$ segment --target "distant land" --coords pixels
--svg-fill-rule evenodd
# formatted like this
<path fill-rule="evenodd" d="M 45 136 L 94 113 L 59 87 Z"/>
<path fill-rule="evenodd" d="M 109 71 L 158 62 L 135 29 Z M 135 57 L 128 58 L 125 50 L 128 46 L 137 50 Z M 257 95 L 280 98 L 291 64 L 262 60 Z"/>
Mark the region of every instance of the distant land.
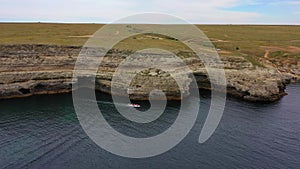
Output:
<path fill-rule="evenodd" d="M 83 45 L 103 24 L 66 24 L 44 23 L 0 23 L 0 98 L 9 98 L 29 96 L 35 94 L 51 94 L 71 91 L 72 80 L 72 71 L 77 57 Z M 285 85 L 300 78 L 300 26 L 285 25 L 197 25 L 208 37 L 216 48 L 224 64 L 228 87 L 227 85 L 228 94 L 249 101 L 275 101 L 285 95 Z M 207 73 L 201 62 L 195 60 L 192 52 L 186 46 L 172 38 L 153 34 L 147 34 L 128 38 L 116 45 L 106 57 L 105 67 L 99 68 L 99 74 L 97 78 L 97 89 L 110 94 L 110 82 L 116 65 L 127 55 L 135 51 L 149 47 L 163 48 L 178 54 L 193 70 L 200 89 L 210 89 Z M 153 86 L 148 86 L 154 81 L 161 81 L 160 88 L 167 93 L 169 99 L 180 99 L 177 86 L 170 86 L 173 82 L 166 72 L 160 70 L 150 69 L 139 73 L 131 86 L 134 90 L 131 97 L 134 99 L 143 100 L 147 98 L 147 92 L 151 90 Z M 174 71 L 178 68 L 174 67 Z"/>

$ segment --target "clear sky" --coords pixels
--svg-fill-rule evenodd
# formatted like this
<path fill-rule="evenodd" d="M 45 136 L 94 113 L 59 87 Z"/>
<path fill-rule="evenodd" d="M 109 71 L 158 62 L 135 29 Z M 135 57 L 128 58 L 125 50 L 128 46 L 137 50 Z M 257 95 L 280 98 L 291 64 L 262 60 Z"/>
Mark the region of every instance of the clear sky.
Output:
<path fill-rule="evenodd" d="M 0 0 L 0 21 L 7 22 L 23 21 L 34 22 L 84 22 L 109 23 L 120 18 L 134 14 L 145 12 L 155 12 L 164 13 L 177 16 L 186 20 L 192 23 L 221 24 L 300 24 L 300 0 L 143 0 L 69 0 Z"/>

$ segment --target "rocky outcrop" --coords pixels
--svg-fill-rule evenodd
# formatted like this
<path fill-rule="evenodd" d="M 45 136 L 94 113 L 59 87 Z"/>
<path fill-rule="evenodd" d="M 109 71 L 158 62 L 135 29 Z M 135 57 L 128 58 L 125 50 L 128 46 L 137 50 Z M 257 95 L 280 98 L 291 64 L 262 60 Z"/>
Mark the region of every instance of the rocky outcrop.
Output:
<path fill-rule="evenodd" d="M 249 101 L 274 101 L 279 99 L 283 96 L 286 95 L 285 90 L 286 85 L 290 82 L 291 77 L 283 75 L 275 69 L 256 68 L 255 70 L 229 70 L 231 71 L 226 70 L 228 85 L 227 89 L 228 93 L 234 96 L 242 98 Z"/>
<path fill-rule="evenodd" d="M 295 81 L 300 80 L 300 60 L 296 58 L 290 57 L 292 58 L 280 58 L 282 57 L 272 58 L 269 57 L 265 58 L 260 58 L 259 60 L 265 67 L 270 68 L 276 68 L 280 73 L 284 74 L 284 75 L 292 78 L 292 81 Z"/>
<path fill-rule="evenodd" d="M 73 46 L 33 45 L 4 45 L 0 47 L 0 98 L 9 98 L 29 96 L 35 94 L 50 94 L 68 92 L 72 91 L 72 85 L 78 81 L 72 79 L 73 69 L 81 47 Z M 274 101 L 279 99 L 285 95 L 285 87 L 293 77 L 288 74 L 282 73 L 272 66 L 258 68 L 253 65 L 242 57 L 232 56 L 221 57 L 224 65 L 227 82 L 227 92 L 231 95 L 249 101 Z M 183 88 L 180 89 L 173 77 L 170 73 L 164 70 L 156 68 L 148 68 L 141 71 L 130 68 L 130 69 L 123 71 L 122 78 L 116 79 L 118 83 L 115 83 L 115 87 L 119 89 L 117 94 L 129 94 L 131 98 L 141 100 L 148 99 L 149 94 L 155 87 L 166 93 L 167 98 L 173 100 L 180 99 L 182 95 L 188 95 L 189 82 L 187 77 L 180 76 L 185 72 L 179 64 L 167 65 L 167 67 L 182 83 Z M 96 79 L 96 89 L 109 93 L 111 92 L 113 76 L 118 66 L 130 52 L 126 51 L 112 51 L 104 57 L 97 74 Z M 194 56 L 182 58 L 188 65 L 196 79 L 200 89 L 210 89 L 211 85 L 205 68 L 202 62 Z M 135 71 L 136 74 L 128 86 L 125 85 L 129 75 Z M 143 60 L 138 62 L 143 63 Z M 164 63 L 164 60 L 159 61 Z"/>

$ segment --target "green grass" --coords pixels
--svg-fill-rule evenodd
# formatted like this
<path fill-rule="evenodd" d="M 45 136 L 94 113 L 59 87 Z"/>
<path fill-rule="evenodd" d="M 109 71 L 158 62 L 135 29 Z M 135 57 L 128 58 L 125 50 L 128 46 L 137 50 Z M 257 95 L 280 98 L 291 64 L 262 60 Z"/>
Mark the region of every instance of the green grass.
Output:
<path fill-rule="evenodd" d="M 292 51 L 286 50 L 289 46 L 300 47 L 300 26 L 283 26 L 237 25 L 197 25 L 213 42 L 216 47 L 222 50 L 221 55 L 237 55 L 245 57 L 248 60 L 255 65 L 259 65 L 255 58 L 258 57 L 263 57 L 266 51 L 262 46 L 275 47 L 279 47 L 280 50 L 271 51 L 270 56 L 272 58 L 288 58 L 299 59 L 300 51 Z M 61 45 L 82 46 L 87 41 L 88 37 L 83 37 L 87 35 L 91 35 L 104 25 L 98 24 L 61 24 L 39 23 L 24 23 L 20 24 L 14 23 L 0 23 L 0 44 L 52 44 Z M 154 35 L 148 34 L 146 35 L 139 35 L 135 37 L 131 37 L 122 41 L 114 47 L 118 49 L 125 49 L 129 51 L 135 51 L 151 47 L 154 48 L 162 48 L 177 53 L 188 51 L 189 49 L 179 41 L 175 39 L 161 35 L 153 36 L 158 38 L 150 38 Z"/>
<path fill-rule="evenodd" d="M 285 48 L 289 46 L 293 46 L 300 47 L 300 26 L 275 26 L 267 25 L 262 26 L 260 25 L 256 26 L 226 25 L 219 25 L 215 26 L 207 25 L 200 25 L 199 28 L 204 31 L 206 35 L 210 38 L 223 40 L 228 42 L 214 42 L 215 46 L 222 49 L 233 52 L 236 50 L 236 47 L 239 47 L 239 52 L 259 57 L 264 55 L 265 51 L 261 46 L 277 46 Z"/>
<path fill-rule="evenodd" d="M 265 67 L 255 59 L 255 56 L 244 55 L 243 57 L 248 61 L 252 63 L 254 66 L 263 67 Z"/>
<path fill-rule="evenodd" d="M 70 36 L 75 36 L 90 35 L 99 29 L 103 25 L 93 24 L 53 24 L 43 23 L 37 24 L 39 23 L 31 24 L 18 24 L 4 23 L 0 25 L 0 44 L 50 44 L 65 45 L 69 45 L 80 46 L 84 44 L 88 38 L 84 38 L 72 37 Z"/>

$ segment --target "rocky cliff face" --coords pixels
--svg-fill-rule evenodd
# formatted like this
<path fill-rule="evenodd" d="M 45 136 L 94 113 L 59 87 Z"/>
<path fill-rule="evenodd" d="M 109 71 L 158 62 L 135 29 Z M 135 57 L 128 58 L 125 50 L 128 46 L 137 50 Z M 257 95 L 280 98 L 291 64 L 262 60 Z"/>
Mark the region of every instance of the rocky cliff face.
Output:
<path fill-rule="evenodd" d="M 50 94 L 68 92 L 72 91 L 72 84 L 77 82 L 72 80 L 73 69 L 81 47 L 40 45 L 6 45 L 0 47 L 0 98 L 9 98 L 29 96 L 35 94 Z M 224 65 L 227 82 L 227 90 L 228 94 L 250 101 L 272 101 L 280 99 L 285 93 L 285 87 L 294 76 L 285 73 L 281 73 L 274 67 L 270 66 L 257 68 L 242 57 L 231 56 L 221 57 Z M 123 87 L 125 83 L 120 78 L 116 87 L 120 89 L 120 94 L 129 94 L 132 99 L 137 99 L 141 100 L 148 99 L 149 92 L 154 88 L 158 88 L 166 93 L 166 96 L 170 99 L 180 99 L 183 91 L 188 91 L 188 83 L 182 85 L 186 88 L 180 90 L 174 79 L 167 72 L 160 69 L 151 68 L 141 71 L 137 71 L 129 86 Z M 111 82 L 115 71 L 118 66 L 126 57 L 126 51 L 114 51 L 104 57 L 102 63 L 99 68 L 96 78 L 96 89 L 109 93 L 111 92 Z M 200 89 L 210 89 L 210 82 L 206 71 L 203 65 L 198 59 L 192 57 L 188 57 L 183 60 L 192 70 Z M 182 72 L 180 65 L 173 64 L 168 68 L 179 77 Z M 130 69 L 131 73 L 134 69 Z"/>

